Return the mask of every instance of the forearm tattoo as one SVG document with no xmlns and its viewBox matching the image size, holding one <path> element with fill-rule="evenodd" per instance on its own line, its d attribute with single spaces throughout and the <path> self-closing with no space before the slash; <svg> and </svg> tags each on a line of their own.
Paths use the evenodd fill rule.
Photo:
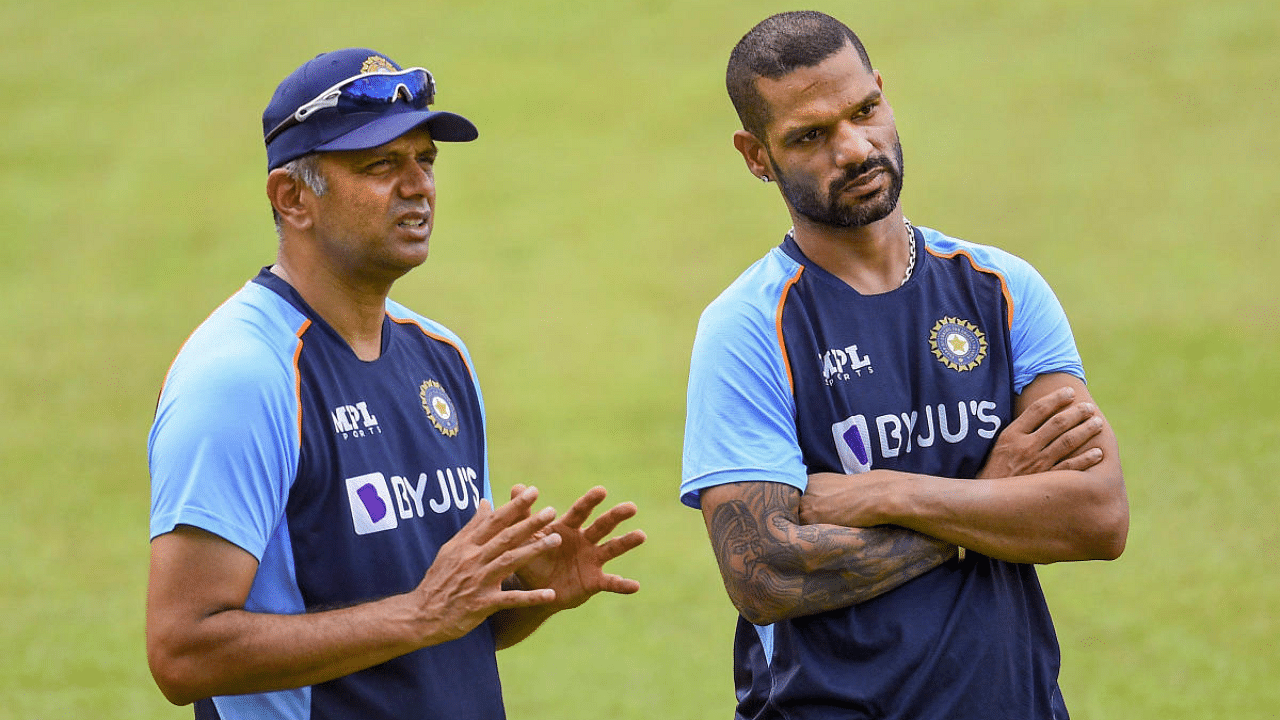
<svg viewBox="0 0 1280 720">
<path fill-rule="evenodd" d="M 718 503 L 709 511 L 708 530 L 728 593 L 747 619 L 760 624 L 853 605 L 885 593 L 945 562 L 956 552 L 948 543 L 899 527 L 847 528 L 831 525 L 798 525 L 799 491 L 791 486 L 770 482 L 752 482 L 718 488 Z M 732 489 L 733 495 L 722 494 Z"/>
</svg>

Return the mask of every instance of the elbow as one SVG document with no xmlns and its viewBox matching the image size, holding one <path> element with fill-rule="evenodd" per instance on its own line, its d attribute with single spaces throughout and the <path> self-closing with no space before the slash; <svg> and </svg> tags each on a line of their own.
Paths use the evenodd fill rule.
<svg viewBox="0 0 1280 720">
<path fill-rule="evenodd" d="M 1089 533 L 1090 540 L 1088 550 L 1091 559 L 1104 560 L 1108 561 L 1118 559 L 1125 550 L 1129 528 L 1129 508 L 1123 481 L 1118 475 L 1109 483 L 1106 491 L 1097 500 L 1093 532 Z"/>
<path fill-rule="evenodd" d="M 1129 524 L 1127 504 L 1123 509 L 1116 509 L 1105 524 L 1096 541 L 1096 558 L 1108 561 L 1118 559 L 1126 549 Z"/>
<path fill-rule="evenodd" d="M 166 699 L 171 703 L 178 706 L 188 705 L 210 694 L 201 692 L 190 663 L 183 661 L 180 656 L 169 648 L 156 641 L 149 640 L 147 650 L 148 665 L 154 681 Z"/>
<path fill-rule="evenodd" d="M 755 625 L 766 626 L 790 617 L 780 599 L 773 598 L 767 595 L 762 589 L 754 587 L 734 587 L 726 582 L 726 589 L 732 603 L 743 619 Z"/>
<path fill-rule="evenodd" d="M 191 684 L 187 682 L 181 677 L 156 663 L 151 662 L 151 673 L 156 684 L 165 698 L 174 705 L 179 706 L 189 705 L 200 697 Z"/>
<path fill-rule="evenodd" d="M 1119 558 L 1125 550 L 1129 527 L 1129 508 L 1123 482 L 1118 475 L 1082 488 L 1081 492 L 1073 496 L 1055 529 L 1051 541 L 1027 556 L 1004 557 L 995 555 L 1004 560 L 1042 564 L 1096 560 L 1111 561 Z"/>
<path fill-rule="evenodd" d="M 743 618 L 754 625 L 761 626 L 766 626 L 782 620 L 788 619 L 788 615 L 775 607 L 767 607 L 757 604 L 741 603 L 735 599 L 734 604 Z"/>
</svg>

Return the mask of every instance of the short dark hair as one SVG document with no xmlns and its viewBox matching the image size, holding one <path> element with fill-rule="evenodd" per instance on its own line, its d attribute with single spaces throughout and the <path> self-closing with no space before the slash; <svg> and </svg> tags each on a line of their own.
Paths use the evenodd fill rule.
<svg viewBox="0 0 1280 720">
<path fill-rule="evenodd" d="M 853 31 L 840 21 L 817 11 L 793 11 L 774 15 L 758 23 L 737 44 L 731 53 L 726 72 L 726 89 L 744 127 L 763 142 L 765 129 L 770 119 L 769 107 L 757 90 L 756 82 L 759 77 L 777 79 L 797 69 L 816 66 L 851 43 L 868 71 L 872 70 L 870 59 L 861 41 Z"/>
</svg>

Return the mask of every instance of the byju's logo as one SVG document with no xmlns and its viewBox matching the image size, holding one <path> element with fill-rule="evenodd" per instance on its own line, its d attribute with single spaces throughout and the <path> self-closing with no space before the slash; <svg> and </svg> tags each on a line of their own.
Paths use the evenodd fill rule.
<svg viewBox="0 0 1280 720">
<path fill-rule="evenodd" d="M 872 470 L 869 443 L 870 438 L 866 421 L 862 415 L 855 415 L 832 425 L 833 437 L 843 469 L 846 474 L 855 474 Z"/>
<path fill-rule="evenodd" d="M 480 476 L 476 470 L 468 465 L 434 470 L 434 478 L 424 472 L 419 474 L 415 483 L 407 476 L 395 475 L 387 476 L 377 472 L 346 479 L 349 505 L 355 531 L 360 535 L 395 529 L 404 521 L 425 517 L 429 512 L 435 515 L 457 512 L 477 507 L 482 495 L 476 483 Z"/>
<path fill-rule="evenodd" d="M 372 473 L 346 479 L 350 508 L 355 530 L 358 536 L 396 528 L 398 523 L 396 513 L 393 509 L 391 496 L 386 479 L 382 473 Z"/>
<path fill-rule="evenodd" d="M 996 436 L 1003 422 L 997 403 L 989 400 L 973 399 L 927 405 L 920 410 L 871 416 L 855 415 L 830 426 L 844 473 L 851 474 L 872 470 L 874 456 L 887 460 L 943 444 L 954 445 L 968 441 L 975 434 L 984 445 Z"/>
<path fill-rule="evenodd" d="M 331 414 L 335 432 L 345 439 L 352 437 L 363 437 L 370 434 L 377 434 L 381 433 L 377 418 L 369 412 L 366 402 L 361 401 L 353 405 L 345 405 L 332 409 Z"/>
</svg>

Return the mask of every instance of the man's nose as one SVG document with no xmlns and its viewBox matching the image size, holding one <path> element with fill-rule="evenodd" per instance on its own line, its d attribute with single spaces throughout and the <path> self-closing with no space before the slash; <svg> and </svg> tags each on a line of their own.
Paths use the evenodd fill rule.
<svg viewBox="0 0 1280 720">
<path fill-rule="evenodd" d="M 834 159 L 838 167 L 848 167 L 860 165 L 875 154 L 875 146 L 868 138 L 864 128 L 850 122 L 846 122 L 837 126 L 835 140 L 832 144 Z"/>
<path fill-rule="evenodd" d="M 434 175 L 431 167 L 414 162 L 410 162 L 402 175 L 400 186 L 400 191 L 403 197 L 429 196 L 434 194 Z"/>
</svg>

